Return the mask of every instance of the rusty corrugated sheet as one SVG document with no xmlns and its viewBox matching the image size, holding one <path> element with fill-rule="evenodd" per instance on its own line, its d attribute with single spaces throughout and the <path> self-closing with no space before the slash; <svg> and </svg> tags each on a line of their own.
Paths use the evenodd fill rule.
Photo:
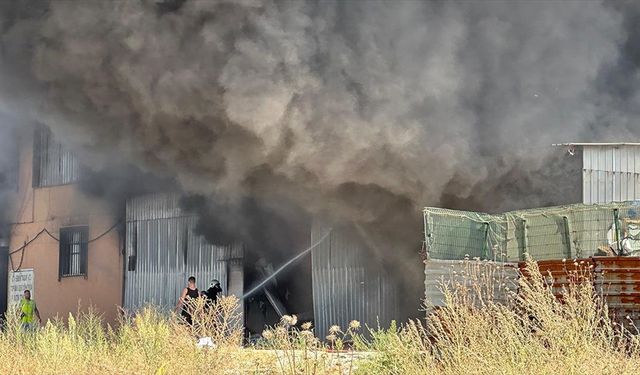
<svg viewBox="0 0 640 375">
<path fill-rule="evenodd" d="M 640 258 L 636 257 L 603 257 L 601 258 L 594 258 L 595 264 L 594 270 L 596 277 L 596 289 L 600 291 L 605 297 L 609 308 L 613 310 L 619 320 L 625 321 L 628 315 L 639 329 L 640 315 Z"/>
<path fill-rule="evenodd" d="M 175 306 L 177 299 L 189 276 L 195 275 L 199 289 L 206 289 L 210 280 L 215 278 L 219 280 L 224 291 L 228 291 L 228 272 L 229 262 L 241 259 L 243 251 L 241 245 L 227 246 L 213 246 L 193 231 L 198 219 L 181 211 L 178 205 L 178 197 L 173 195 L 154 194 L 135 198 L 127 202 L 127 218 L 125 294 L 125 308 L 136 309 L 146 304 L 153 304 L 167 309 Z"/>
<path fill-rule="evenodd" d="M 603 298 L 615 318 L 625 323 L 629 322 L 628 317 L 639 327 L 640 319 L 640 257 L 592 257 L 583 259 L 553 260 L 539 261 L 538 266 L 542 275 L 546 277 L 556 296 L 560 297 L 563 289 L 573 282 L 589 280 L 594 284 L 595 289 Z M 525 264 L 521 262 L 520 267 L 524 270 Z"/>
<path fill-rule="evenodd" d="M 570 284 L 582 282 L 588 280 L 593 280 L 594 276 L 593 271 L 594 264 L 592 258 L 584 258 L 586 259 L 543 260 L 537 262 L 539 270 L 545 281 L 552 289 L 554 294 L 559 298 L 562 294 L 563 288 L 567 288 Z M 525 262 L 521 262 L 519 266 L 524 275 L 528 275 Z"/>
<path fill-rule="evenodd" d="M 358 320 L 363 324 L 371 327 L 386 326 L 394 319 L 399 319 L 398 292 L 395 282 L 372 259 L 372 255 L 368 249 L 352 240 L 344 232 L 334 229 L 312 252 L 312 287 L 316 332 L 321 338 L 326 335 L 330 326 L 335 324 L 339 325 L 344 329 L 351 320 Z M 315 243 L 327 233 L 328 228 L 315 224 L 312 229 L 311 243 Z"/>
</svg>

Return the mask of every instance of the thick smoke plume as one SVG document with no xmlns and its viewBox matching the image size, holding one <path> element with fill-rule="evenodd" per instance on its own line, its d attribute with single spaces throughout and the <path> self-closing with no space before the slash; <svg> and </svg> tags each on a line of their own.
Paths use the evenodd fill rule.
<svg viewBox="0 0 640 375">
<path fill-rule="evenodd" d="M 20 120 L 0 114 L 0 239 L 7 240 L 10 233 L 10 229 L 9 224 L 16 221 L 16 211 L 21 207 L 16 207 L 15 202 L 18 191 L 18 182 L 19 150 L 17 146 L 17 141 L 23 133 L 21 127 L 19 126 Z"/>
<path fill-rule="evenodd" d="M 0 112 L 48 125 L 71 143 L 94 170 L 131 161 L 138 168 L 176 181 L 185 192 L 216 199 L 211 209 L 233 208 L 236 224 L 246 223 L 252 207 L 269 207 L 265 211 L 283 217 L 293 210 L 332 221 L 355 223 L 377 242 L 418 246 L 420 228 L 419 209 L 426 204 L 495 211 L 580 200 L 575 174 L 567 177 L 568 164 L 559 159 L 561 151 L 549 146 L 558 141 L 624 141 L 638 135 L 638 37 L 638 7 L 634 2 L 607 4 L 596 1 L 520 2 L 473 1 L 459 2 L 381 1 L 173 1 L 37 1 L 5 2 L 0 5 Z"/>
</svg>

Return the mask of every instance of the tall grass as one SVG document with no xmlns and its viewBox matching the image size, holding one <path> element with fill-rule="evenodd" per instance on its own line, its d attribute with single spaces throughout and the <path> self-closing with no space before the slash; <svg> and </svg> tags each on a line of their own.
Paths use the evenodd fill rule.
<svg viewBox="0 0 640 375">
<path fill-rule="evenodd" d="M 263 340 L 259 344 L 259 348 L 271 350 L 276 354 L 277 364 L 277 372 L 284 374 L 317 374 L 340 373 L 352 374 L 356 368 L 353 363 L 357 360 L 355 350 L 345 350 L 347 342 L 359 336 L 360 323 L 352 320 L 344 332 L 337 324 L 330 327 L 325 344 L 315 336 L 311 322 L 303 322 L 298 329 L 296 325 L 298 317 L 285 315 L 279 324 L 274 327 L 266 329 L 262 334 Z"/>
<path fill-rule="evenodd" d="M 376 350 L 380 354 L 359 365 L 360 373 L 413 374 L 584 374 L 588 373 L 623 374 L 635 374 L 640 368 L 640 347 L 637 335 L 610 319 L 607 307 L 588 279 L 573 277 L 574 281 L 561 291 L 561 298 L 556 297 L 546 275 L 541 274 L 535 262 L 528 261 L 526 277 L 519 277 L 517 290 L 509 291 L 506 303 L 495 302 L 491 294 L 492 288 L 451 286 L 444 289 L 446 306 L 431 311 L 424 321 L 412 321 L 400 328 L 393 326 L 389 329 L 371 330 L 372 339 L 364 342 L 360 348 Z"/>
<path fill-rule="evenodd" d="M 6 329 L 0 335 L 0 374 L 133 374 L 266 373 L 272 366 L 272 359 L 262 353 L 246 353 L 239 349 L 242 332 L 239 325 L 235 324 L 238 303 L 236 297 L 225 297 L 220 300 L 209 314 L 205 314 L 202 302 L 196 302 L 194 317 L 196 322 L 193 327 L 185 326 L 177 315 L 168 315 L 150 307 L 145 308 L 132 317 L 123 317 L 116 327 L 104 326 L 99 316 L 93 312 L 81 313 L 74 316 L 70 315 L 65 323 L 60 320 L 50 321 L 35 332 L 26 332 L 22 330 L 16 313 L 8 313 Z M 196 337 L 202 334 L 210 335 L 216 344 L 215 348 L 196 348 Z"/>
<path fill-rule="evenodd" d="M 519 278 L 517 287 L 505 292 L 508 298 L 496 298 L 495 291 L 503 284 L 494 271 L 484 268 L 466 274 L 469 281 L 443 285 L 446 305 L 437 309 L 428 308 L 429 314 L 423 319 L 369 330 L 367 335 L 361 334 L 360 324 L 354 321 L 347 327 L 332 327 L 330 332 L 315 332 L 309 322 L 297 322 L 296 316 L 286 316 L 277 326 L 265 329 L 262 340 L 258 345 L 241 348 L 242 332 L 237 298 L 225 297 L 209 312 L 200 300 L 192 305 L 194 326 L 185 326 L 175 314 L 168 315 L 150 307 L 132 316 L 124 316 L 116 327 L 105 326 L 95 312 L 78 313 L 63 320 L 50 321 L 34 333 L 21 331 L 17 314 L 9 313 L 6 329 L 0 333 L 0 374 L 387 374 L 580 374 L 584 373 L 635 374 L 640 367 L 640 343 L 636 333 L 611 320 L 607 307 L 588 279 L 575 276 L 559 300 L 534 262 L 529 262 L 526 277 Z M 211 337 L 216 347 L 197 348 L 196 339 L 203 336 Z"/>
</svg>

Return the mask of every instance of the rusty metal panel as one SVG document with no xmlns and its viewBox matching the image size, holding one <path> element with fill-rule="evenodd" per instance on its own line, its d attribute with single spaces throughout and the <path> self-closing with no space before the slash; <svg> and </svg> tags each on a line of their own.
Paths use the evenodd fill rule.
<svg viewBox="0 0 640 375">
<path fill-rule="evenodd" d="M 640 258 L 634 257 L 603 257 L 601 258 L 594 258 L 595 264 L 595 272 L 596 276 L 595 283 L 596 288 L 601 294 L 605 296 L 608 306 L 622 317 L 629 315 L 634 316 L 636 321 L 640 313 Z"/>
<path fill-rule="evenodd" d="M 611 312 L 613 318 L 625 325 L 634 333 L 640 326 L 640 258 L 636 257 L 600 257 L 594 258 L 595 288 L 604 298 Z"/>
<path fill-rule="evenodd" d="M 585 145 L 583 153 L 583 202 L 587 204 L 605 203 L 627 201 L 632 201 L 640 199 L 640 145 Z"/>
<path fill-rule="evenodd" d="M 541 273 L 552 287 L 554 295 L 561 297 L 563 290 L 568 288 L 569 284 L 588 280 L 593 283 L 596 292 L 605 300 L 613 318 L 625 324 L 632 322 L 638 327 L 640 322 L 640 257 L 592 257 L 583 259 L 538 261 L 538 266 Z M 524 262 L 519 265 L 524 269 Z"/>
<path fill-rule="evenodd" d="M 518 270 L 517 263 L 510 263 L 468 260 L 442 260 L 430 259 L 425 262 L 425 300 L 427 308 L 431 308 L 445 305 L 444 294 L 444 289 L 452 290 L 456 288 L 468 288 L 473 286 L 480 287 L 484 296 L 491 296 L 493 301 L 499 303 L 506 303 L 510 291 L 514 292 L 517 288 Z"/>
<path fill-rule="evenodd" d="M 134 198 L 127 202 L 127 217 L 125 295 L 125 308 L 136 309 L 149 303 L 166 309 L 174 307 L 181 291 L 186 285 L 188 276 L 195 276 L 200 290 L 206 289 L 211 279 L 219 279 L 224 292 L 228 291 L 228 271 L 230 262 L 242 259 L 243 249 L 241 245 L 225 246 L 214 246 L 193 231 L 198 220 L 195 216 L 187 215 L 178 208 L 178 197 L 171 195 L 156 194 Z"/>
<path fill-rule="evenodd" d="M 547 285 L 550 286 L 554 295 L 559 298 L 562 296 L 563 290 L 567 290 L 571 284 L 579 283 L 586 281 L 590 282 L 594 280 L 594 275 L 593 270 L 595 266 L 593 258 L 584 258 L 582 259 L 568 259 L 542 260 L 537 262 L 539 270 Z M 521 262 L 519 266 L 524 276 L 528 275 L 525 262 Z"/>
<path fill-rule="evenodd" d="M 353 240 L 347 233 L 334 229 L 312 252 L 312 289 L 316 332 L 321 338 L 326 335 L 330 326 L 336 324 L 344 329 L 352 319 L 370 327 L 387 326 L 394 319 L 400 319 L 398 292 L 395 282 L 373 258 L 369 249 Z M 310 243 L 315 243 L 325 235 L 329 229 L 320 225 L 313 225 Z"/>
</svg>

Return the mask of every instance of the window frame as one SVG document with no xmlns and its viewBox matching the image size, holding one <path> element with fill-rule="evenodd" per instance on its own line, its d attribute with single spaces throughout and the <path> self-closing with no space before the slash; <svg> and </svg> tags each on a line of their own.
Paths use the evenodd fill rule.
<svg viewBox="0 0 640 375">
<path fill-rule="evenodd" d="M 83 277 L 86 279 L 88 275 L 88 265 L 89 225 L 80 225 L 76 226 L 61 227 L 59 230 L 59 258 L 58 281 L 60 281 L 64 278 Z M 78 259 L 78 273 L 73 273 L 72 255 L 77 255 Z M 74 233 L 79 235 L 79 240 L 73 240 Z M 77 252 L 73 251 L 74 245 L 77 245 Z"/>
<path fill-rule="evenodd" d="M 47 167 L 51 162 L 49 148 L 57 148 L 57 155 L 59 156 L 55 162 L 57 162 L 57 167 L 59 171 L 63 169 L 63 159 L 70 153 L 72 154 L 68 157 L 75 159 L 75 163 L 79 163 L 76 155 L 72 153 L 61 143 L 54 138 L 53 134 L 49 128 L 43 125 L 39 125 L 34 129 L 33 136 L 32 163 L 32 188 L 44 188 L 76 184 L 81 179 L 81 166 L 77 164 L 77 173 L 75 178 L 70 178 L 67 182 L 60 176 L 60 181 L 56 182 L 43 183 L 42 178 L 43 168 L 47 171 Z"/>
</svg>

